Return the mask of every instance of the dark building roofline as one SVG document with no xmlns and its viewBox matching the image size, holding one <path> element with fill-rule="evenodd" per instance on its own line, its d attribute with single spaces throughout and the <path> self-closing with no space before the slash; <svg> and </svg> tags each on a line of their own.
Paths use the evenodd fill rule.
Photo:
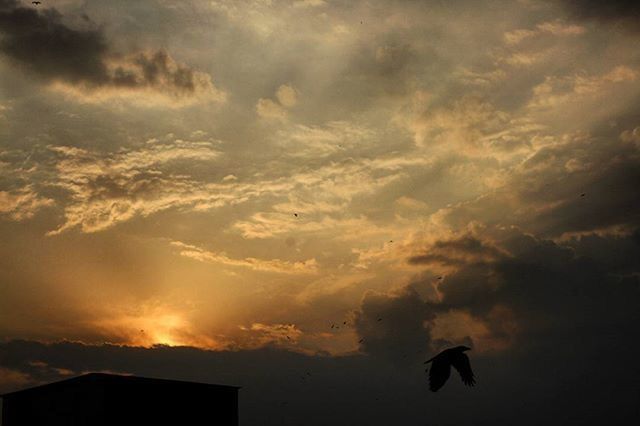
<svg viewBox="0 0 640 426">
<path fill-rule="evenodd" d="M 77 384 L 82 385 L 86 382 L 101 383 L 131 383 L 135 382 L 140 383 L 156 383 L 180 385 L 189 385 L 197 387 L 205 387 L 210 389 L 225 390 L 231 391 L 241 389 L 237 386 L 222 385 L 187 381 L 167 379 L 163 379 L 126 375 L 122 375 L 102 373 L 89 373 L 83 375 L 59 381 L 11 392 L 0 395 L 2 398 L 19 394 L 25 394 L 33 392 L 39 392 L 73 384 Z"/>
</svg>

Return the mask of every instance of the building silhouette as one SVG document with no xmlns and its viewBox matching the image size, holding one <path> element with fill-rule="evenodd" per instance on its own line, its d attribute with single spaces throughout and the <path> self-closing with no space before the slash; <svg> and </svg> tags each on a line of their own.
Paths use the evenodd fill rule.
<svg viewBox="0 0 640 426">
<path fill-rule="evenodd" d="M 91 373 L 57 382 L 9 393 L 3 395 L 2 426 L 36 426 L 41 425 L 106 426 L 119 425 L 238 426 L 238 387 L 110 374 Z"/>
</svg>

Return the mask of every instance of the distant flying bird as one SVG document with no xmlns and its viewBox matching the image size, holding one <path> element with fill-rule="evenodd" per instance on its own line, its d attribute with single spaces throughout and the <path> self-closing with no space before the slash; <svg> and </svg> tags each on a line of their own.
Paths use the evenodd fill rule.
<svg viewBox="0 0 640 426">
<path fill-rule="evenodd" d="M 465 346 L 458 346 L 443 351 L 434 357 L 425 362 L 425 364 L 432 363 L 431 369 L 429 371 L 429 389 L 434 392 L 438 391 L 446 382 L 450 376 L 451 365 L 458 371 L 464 384 L 468 386 L 475 386 L 475 379 L 470 364 L 469 358 L 464 352 L 472 349 Z"/>
</svg>

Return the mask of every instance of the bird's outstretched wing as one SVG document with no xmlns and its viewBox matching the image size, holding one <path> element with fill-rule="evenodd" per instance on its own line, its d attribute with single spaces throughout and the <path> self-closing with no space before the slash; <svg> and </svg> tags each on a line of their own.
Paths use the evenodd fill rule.
<svg viewBox="0 0 640 426">
<path fill-rule="evenodd" d="M 450 366 L 449 362 L 445 359 L 436 357 L 433 361 L 431 367 L 429 371 L 429 389 L 434 392 L 438 391 L 446 382 L 450 376 Z"/>
<path fill-rule="evenodd" d="M 475 386 L 475 381 L 474 374 L 471 368 L 469 359 L 467 355 L 461 352 L 454 354 L 451 359 L 451 363 L 453 366 L 459 373 L 464 384 L 468 386 Z"/>
</svg>

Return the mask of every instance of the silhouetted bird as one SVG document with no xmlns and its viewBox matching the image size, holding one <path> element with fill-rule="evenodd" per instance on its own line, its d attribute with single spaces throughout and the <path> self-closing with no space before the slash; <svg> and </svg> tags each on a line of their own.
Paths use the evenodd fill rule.
<svg viewBox="0 0 640 426">
<path fill-rule="evenodd" d="M 468 386 L 474 386 L 475 382 L 474 374 L 472 372 L 469 359 L 464 352 L 472 349 L 465 346 L 458 346 L 443 351 L 434 357 L 425 362 L 424 364 L 433 363 L 429 372 L 429 389 L 434 392 L 438 391 L 446 382 L 450 376 L 451 365 L 458 371 L 464 384 Z"/>
</svg>

